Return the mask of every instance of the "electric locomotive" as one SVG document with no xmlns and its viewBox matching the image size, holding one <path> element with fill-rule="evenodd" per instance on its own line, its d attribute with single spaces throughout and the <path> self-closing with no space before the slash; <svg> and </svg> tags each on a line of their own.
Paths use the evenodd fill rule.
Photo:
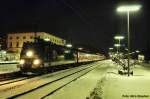
<svg viewBox="0 0 150 99">
<path fill-rule="evenodd" d="M 54 65 L 56 65 L 65 64 L 66 62 L 69 63 L 74 62 L 75 59 L 73 51 L 70 49 L 68 49 L 64 46 L 57 45 L 50 42 L 45 42 L 45 41 L 40 39 L 36 39 L 36 41 L 34 42 L 25 42 L 23 45 L 23 46 L 20 56 L 20 64 L 18 66 L 22 72 L 40 72 L 44 70 L 46 71 L 47 67 Z M 69 50 L 69 51 L 67 54 L 66 51 L 67 51 Z"/>
</svg>

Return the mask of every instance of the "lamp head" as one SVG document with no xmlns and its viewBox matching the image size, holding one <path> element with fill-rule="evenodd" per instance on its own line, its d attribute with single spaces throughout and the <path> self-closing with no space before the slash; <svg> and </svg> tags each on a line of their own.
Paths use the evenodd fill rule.
<svg viewBox="0 0 150 99">
<path fill-rule="evenodd" d="M 139 4 L 135 5 L 124 5 L 120 6 L 117 8 L 117 12 L 135 12 L 141 9 L 141 5 L 137 5 Z"/>
</svg>

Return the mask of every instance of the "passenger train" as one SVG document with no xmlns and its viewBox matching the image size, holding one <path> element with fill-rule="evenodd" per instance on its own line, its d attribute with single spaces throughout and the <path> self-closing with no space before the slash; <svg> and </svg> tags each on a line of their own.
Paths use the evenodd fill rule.
<svg viewBox="0 0 150 99">
<path fill-rule="evenodd" d="M 105 57 L 101 55 L 88 53 L 84 51 L 73 48 L 69 48 L 65 46 L 53 44 L 54 43 L 44 41 L 44 40 L 39 39 L 35 39 L 35 42 L 25 42 L 23 45 L 23 47 L 20 56 L 20 65 L 19 63 L 18 68 L 20 68 L 21 72 L 25 73 L 28 72 L 44 72 L 51 71 L 54 67 L 56 68 L 60 68 L 61 65 L 66 64 L 72 64 L 77 62 L 81 63 L 79 62 L 95 61 L 104 59 Z"/>
</svg>

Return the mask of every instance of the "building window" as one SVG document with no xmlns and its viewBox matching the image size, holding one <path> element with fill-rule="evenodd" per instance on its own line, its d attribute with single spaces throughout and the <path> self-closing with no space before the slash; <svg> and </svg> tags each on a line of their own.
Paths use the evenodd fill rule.
<svg viewBox="0 0 150 99">
<path fill-rule="evenodd" d="M 23 39 L 26 39 L 25 35 L 24 37 L 23 35 Z"/>
<path fill-rule="evenodd" d="M 10 42 L 10 47 L 12 47 L 12 42 Z"/>
<path fill-rule="evenodd" d="M 19 39 L 19 37 L 16 37 L 16 39 Z"/>
<path fill-rule="evenodd" d="M 16 47 L 19 47 L 19 42 L 17 42 L 16 45 Z"/>
<path fill-rule="evenodd" d="M 33 36 L 30 36 L 30 39 L 33 39 Z"/>
<path fill-rule="evenodd" d="M 11 35 L 9 39 L 12 39 Z"/>
</svg>

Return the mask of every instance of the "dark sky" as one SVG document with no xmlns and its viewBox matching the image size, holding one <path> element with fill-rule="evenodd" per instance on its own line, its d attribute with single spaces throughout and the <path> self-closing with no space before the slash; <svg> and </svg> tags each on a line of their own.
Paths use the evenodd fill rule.
<svg viewBox="0 0 150 99">
<path fill-rule="evenodd" d="M 115 43 L 113 36 L 119 33 L 126 36 L 126 15 L 121 15 L 116 12 L 116 8 L 118 4 L 126 0 L 0 0 L 0 32 L 3 33 L 12 32 L 35 31 L 42 31 L 49 32 L 67 39 L 76 44 L 88 45 L 96 48 L 105 51 Z M 138 1 L 143 5 L 142 10 L 137 13 L 131 14 L 130 22 L 131 22 L 131 42 L 132 49 L 139 49 L 145 51 L 147 47 L 149 37 L 148 22 L 149 18 L 148 7 L 148 1 L 144 0 L 128 0 L 129 2 Z"/>
</svg>

